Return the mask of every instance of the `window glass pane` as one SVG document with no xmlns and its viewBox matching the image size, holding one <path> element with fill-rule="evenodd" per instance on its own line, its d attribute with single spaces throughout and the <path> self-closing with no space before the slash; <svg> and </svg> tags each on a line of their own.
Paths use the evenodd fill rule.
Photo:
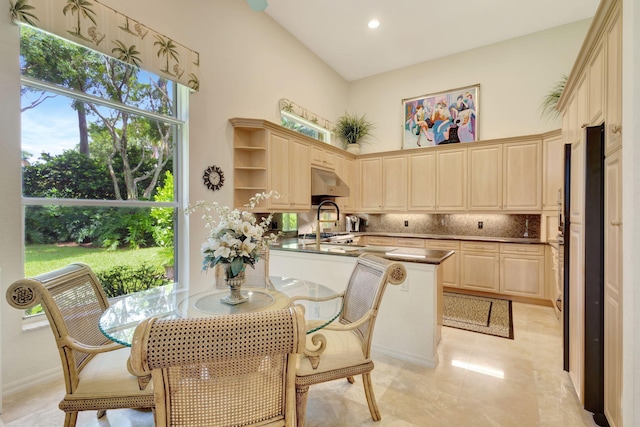
<svg viewBox="0 0 640 427">
<path fill-rule="evenodd" d="M 114 48 L 114 58 L 120 58 L 127 63 L 104 55 L 50 34 L 22 25 L 21 30 L 21 53 L 20 62 L 22 75 L 40 81 L 50 83 L 63 88 L 74 90 L 141 109 L 173 116 L 174 94 L 174 83 L 131 65 L 139 63 L 139 51 Z M 162 97 L 167 98 L 163 104 L 159 101 Z"/>
<path fill-rule="evenodd" d="M 282 126 L 323 142 L 330 143 L 330 132 L 316 124 L 307 121 L 292 114 L 285 111 L 281 111 L 281 124 Z"/>
<path fill-rule="evenodd" d="M 162 185 L 164 173 L 173 170 L 173 164 L 177 126 L 160 122 L 152 119 L 89 103 L 83 103 L 68 97 L 47 92 L 25 90 L 22 99 L 22 111 L 23 195 L 30 197 L 48 197 L 117 200 L 151 200 L 157 186 Z M 40 96 L 48 99 L 32 108 L 27 108 Z M 83 114 L 77 107 L 82 104 Z M 86 145 L 81 144 L 84 137 Z"/>
</svg>

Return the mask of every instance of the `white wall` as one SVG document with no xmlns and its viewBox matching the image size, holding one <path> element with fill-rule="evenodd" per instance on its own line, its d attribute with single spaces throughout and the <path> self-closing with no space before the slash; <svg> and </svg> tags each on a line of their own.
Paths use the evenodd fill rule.
<svg viewBox="0 0 640 427">
<path fill-rule="evenodd" d="M 375 123 L 375 140 L 362 146 L 362 153 L 401 149 L 403 121 L 402 99 L 417 97 L 423 95 L 480 83 L 479 102 L 479 139 L 490 139 L 541 133 L 560 128 L 562 121 L 541 119 L 539 106 L 543 98 L 564 73 L 568 75 L 575 60 L 590 23 L 589 19 L 435 60 L 352 82 L 349 87 L 349 111 L 358 114 L 366 113 L 369 120 Z M 428 49 L 428 43 L 422 48 Z"/>
</svg>

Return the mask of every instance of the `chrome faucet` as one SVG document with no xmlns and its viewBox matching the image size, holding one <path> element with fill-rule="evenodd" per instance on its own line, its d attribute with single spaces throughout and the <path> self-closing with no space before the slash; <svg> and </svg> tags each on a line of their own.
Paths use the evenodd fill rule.
<svg viewBox="0 0 640 427">
<path fill-rule="evenodd" d="M 336 223 L 339 221 L 339 216 L 340 214 L 338 205 L 334 202 L 330 200 L 324 200 L 319 204 L 317 212 L 316 240 L 316 250 L 320 250 L 320 242 L 321 226 L 320 228 L 321 223 L 333 222 Z M 321 207 L 326 204 L 333 205 L 336 209 L 337 216 L 335 220 L 321 220 L 320 217 Z"/>
</svg>

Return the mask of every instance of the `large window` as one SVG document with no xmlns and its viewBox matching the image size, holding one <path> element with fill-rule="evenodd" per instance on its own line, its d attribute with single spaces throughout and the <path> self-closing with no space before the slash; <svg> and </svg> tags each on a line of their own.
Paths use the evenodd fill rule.
<svg viewBox="0 0 640 427">
<path fill-rule="evenodd" d="M 177 103 L 188 89 L 158 76 L 38 30 L 21 26 L 22 115 L 23 199 L 25 222 L 25 275 L 31 276 L 78 261 L 86 262 L 94 269 L 110 296 L 155 286 L 173 279 L 176 255 L 174 249 L 180 175 L 176 170 L 185 125 L 177 114 L 186 107 Z M 137 55 L 134 50 L 119 55 Z"/>
</svg>

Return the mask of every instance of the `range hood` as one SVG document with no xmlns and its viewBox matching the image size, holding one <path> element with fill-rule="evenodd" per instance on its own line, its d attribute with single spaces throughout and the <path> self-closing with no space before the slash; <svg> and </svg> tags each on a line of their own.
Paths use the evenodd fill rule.
<svg viewBox="0 0 640 427">
<path fill-rule="evenodd" d="M 350 195 L 349 187 L 342 181 L 338 175 L 331 171 L 315 168 L 311 168 L 311 195 L 313 196 L 346 197 Z"/>
</svg>

